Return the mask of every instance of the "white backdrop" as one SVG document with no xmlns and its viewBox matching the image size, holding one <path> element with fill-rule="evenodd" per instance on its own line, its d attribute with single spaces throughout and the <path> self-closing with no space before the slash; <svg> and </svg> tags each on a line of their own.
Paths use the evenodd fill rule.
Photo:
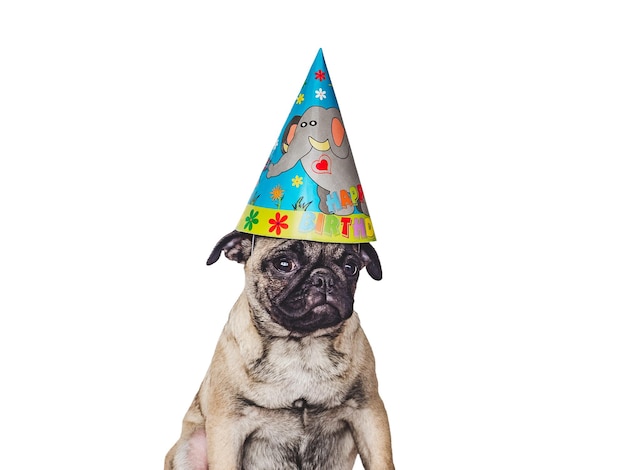
<svg viewBox="0 0 626 470">
<path fill-rule="evenodd" d="M 617 1 L 427 2 L 155 2 L 136 0 L 90 2 L 4 2 L 0 8 L 0 287 L 1 433 L 3 468 L 156 469 L 179 434 L 181 420 L 205 373 L 218 336 L 244 281 L 241 266 L 223 259 L 211 268 L 203 265 L 217 239 L 234 228 L 318 48 L 323 47 L 378 237 L 375 243 L 385 271 L 381 283 L 362 276 L 355 303 L 376 354 L 381 393 L 389 411 L 397 469 L 624 469 L 626 465 L 625 293 L 626 19 Z"/>
</svg>

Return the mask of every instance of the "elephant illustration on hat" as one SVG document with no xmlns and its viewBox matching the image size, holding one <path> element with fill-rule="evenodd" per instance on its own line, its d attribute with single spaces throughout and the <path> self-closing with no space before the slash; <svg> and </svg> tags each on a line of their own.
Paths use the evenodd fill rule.
<svg viewBox="0 0 626 470">
<path fill-rule="evenodd" d="M 318 106 L 311 106 L 300 116 L 294 116 L 286 127 L 281 140 L 281 156 L 276 163 L 268 163 L 267 178 L 277 176 L 292 168 L 300 161 L 304 170 L 318 186 L 317 191 L 320 198 L 320 210 L 326 214 L 351 215 L 356 207 L 361 213 L 368 214 L 355 164 L 341 116 L 338 108 L 325 108 Z"/>
</svg>

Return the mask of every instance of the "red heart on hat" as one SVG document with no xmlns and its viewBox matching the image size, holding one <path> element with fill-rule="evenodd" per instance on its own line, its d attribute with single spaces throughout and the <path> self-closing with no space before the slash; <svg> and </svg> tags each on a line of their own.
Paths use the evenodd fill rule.
<svg viewBox="0 0 626 470">
<path fill-rule="evenodd" d="M 331 174 L 331 164 L 330 160 L 327 156 L 323 155 L 317 160 L 313 161 L 312 168 L 315 173 L 324 174 Z"/>
</svg>

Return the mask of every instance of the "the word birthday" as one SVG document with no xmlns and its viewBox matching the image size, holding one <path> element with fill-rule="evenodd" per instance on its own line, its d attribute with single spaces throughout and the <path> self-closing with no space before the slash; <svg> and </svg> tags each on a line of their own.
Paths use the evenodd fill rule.
<svg viewBox="0 0 626 470">
<path fill-rule="evenodd" d="M 373 237 L 374 233 L 371 218 L 362 216 L 342 217 L 330 214 L 306 212 L 302 214 L 298 229 L 301 233 L 306 233 L 314 231 L 319 234 L 323 234 L 329 236 L 341 236 L 347 238 L 351 236 L 356 239 Z"/>
</svg>

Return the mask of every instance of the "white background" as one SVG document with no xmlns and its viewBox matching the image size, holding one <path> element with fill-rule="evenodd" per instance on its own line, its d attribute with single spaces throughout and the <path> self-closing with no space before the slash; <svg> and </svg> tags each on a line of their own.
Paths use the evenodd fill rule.
<svg viewBox="0 0 626 470">
<path fill-rule="evenodd" d="M 234 228 L 319 47 L 323 48 L 375 226 L 385 279 L 361 278 L 355 304 L 375 352 L 381 393 L 389 411 L 397 469 L 626 469 L 626 257 L 625 240 L 626 18 L 617 1 L 333 2 L 64 1 L 7 1 L 0 8 L 0 359 L 1 363 L 0 436 L 3 469 L 161 469 L 164 455 L 179 435 L 181 420 L 200 383 L 229 310 L 244 284 L 241 266 L 223 259 L 209 268 L 203 264 L 217 240 Z"/>
</svg>

